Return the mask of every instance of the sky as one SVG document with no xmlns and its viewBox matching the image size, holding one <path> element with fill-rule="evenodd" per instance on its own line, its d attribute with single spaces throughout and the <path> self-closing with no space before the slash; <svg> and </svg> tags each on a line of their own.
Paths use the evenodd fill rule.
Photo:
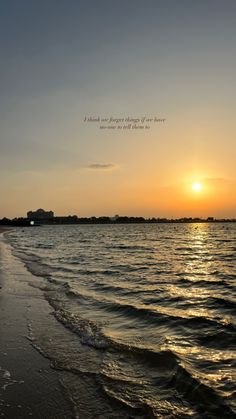
<svg viewBox="0 0 236 419">
<path fill-rule="evenodd" d="M 41 208 L 54 211 L 56 215 L 98 216 L 119 214 L 152 217 L 174 217 L 193 216 L 236 217 L 236 149 L 235 108 L 236 86 L 235 80 L 236 62 L 236 0 L 98 0 L 0 0 L 0 217 L 25 216 L 27 211 Z M 150 124 L 150 129 L 122 129 L 105 129 L 101 129 L 99 122 L 84 122 L 85 117 L 116 118 L 151 118 L 156 117 L 166 121 Z M 200 188 L 193 188 L 194 183 L 200 184 Z"/>
</svg>

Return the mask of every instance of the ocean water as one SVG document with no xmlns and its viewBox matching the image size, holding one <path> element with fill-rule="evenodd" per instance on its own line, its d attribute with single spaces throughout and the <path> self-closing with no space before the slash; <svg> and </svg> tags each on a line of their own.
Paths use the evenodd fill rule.
<svg viewBox="0 0 236 419">
<path fill-rule="evenodd" d="M 106 225 L 42 226 L 38 228 L 13 229 L 8 234 L 14 254 L 22 260 L 30 271 L 35 275 L 31 285 L 42 289 L 45 297 L 52 306 L 52 315 L 58 320 L 44 331 L 39 325 L 31 325 L 32 340 L 37 348 L 52 360 L 52 364 L 64 373 L 64 384 L 77 408 L 78 416 L 83 419 L 94 418 L 236 418 L 236 332 L 236 223 L 194 224 Z"/>
</svg>

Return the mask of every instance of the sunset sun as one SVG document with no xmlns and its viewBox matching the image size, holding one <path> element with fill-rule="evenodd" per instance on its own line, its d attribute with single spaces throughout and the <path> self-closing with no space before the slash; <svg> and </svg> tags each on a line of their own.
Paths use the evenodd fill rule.
<svg viewBox="0 0 236 419">
<path fill-rule="evenodd" d="M 195 182 L 192 184 L 192 188 L 194 192 L 200 192 L 202 189 L 202 184 L 199 182 Z"/>
</svg>

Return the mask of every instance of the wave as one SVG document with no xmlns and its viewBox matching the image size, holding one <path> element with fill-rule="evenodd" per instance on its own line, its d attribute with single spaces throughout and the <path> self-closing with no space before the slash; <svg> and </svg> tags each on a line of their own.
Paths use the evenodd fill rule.
<svg viewBox="0 0 236 419">
<path fill-rule="evenodd" d="M 67 281 L 65 286 L 61 281 L 57 284 L 63 287 L 58 289 L 61 293 L 61 302 L 67 298 L 77 300 L 84 304 L 89 305 L 106 313 L 110 313 L 122 315 L 125 319 L 133 318 L 138 324 L 146 324 L 150 327 L 152 325 L 159 326 L 163 325 L 169 328 L 175 329 L 187 333 L 204 334 L 214 333 L 219 334 L 219 339 L 222 335 L 222 331 L 230 334 L 235 335 L 236 329 L 232 319 L 229 316 L 223 317 L 221 310 L 221 315 L 209 312 L 208 316 L 199 314 L 188 313 L 189 308 L 186 302 L 185 306 L 182 305 L 184 301 L 182 297 L 168 297 L 169 304 L 166 304 L 165 295 L 157 300 L 151 297 L 145 301 L 145 304 L 138 305 L 131 300 L 136 294 L 129 290 L 127 297 L 130 302 L 109 296 L 98 287 L 100 292 L 97 294 L 93 291 L 85 290 L 74 290 Z M 224 300 L 219 298 L 209 298 L 210 303 L 208 309 L 213 305 L 214 310 L 215 308 L 213 301 L 215 300 L 221 302 L 220 308 L 224 304 Z M 175 306 L 169 307 L 170 302 L 174 303 L 181 304 L 183 308 L 176 308 Z M 117 290 L 112 286 L 104 289 L 113 293 Z M 153 303 L 155 307 L 149 306 Z M 119 292 L 119 287 L 117 289 Z"/>
<path fill-rule="evenodd" d="M 221 330 L 208 330 L 207 333 L 201 332 L 201 331 L 194 337 L 195 341 L 208 348 L 221 349 L 219 350 L 225 349 L 225 346 L 227 346 L 227 350 L 236 350 L 236 346 L 235 331 L 230 330 L 226 330 L 222 328 Z"/>
<path fill-rule="evenodd" d="M 149 253 L 152 252 L 153 254 L 154 250 L 153 247 L 137 245 L 125 245 L 119 244 L 121 245 L 113 245 L 112 248 L 115 249 L 121 250 L 142 251 L 148 251 Z M 104 247 L 110 250 L 110 246 L 106 246 Z"/>
<path fill-rule="evenodd" d="M 213 306 L 214 308 L 218 306 L 219 308 L 232 311 L 236 314 L 236 302 L 228 298 L 218 297 L 211 297 L 206 299 L 207 306 Z"/>
<path fill-rule="evenodd" d="M 139 305 L 139 306 L 119 301 L 101 301 L 100 304 L 105 308 L 110 311 L 117 312 L 121 312 L 126 315 L 133 316 L 140 319 L 140 321 L 146 319 L 150 322 L 153 322 L 159 324 L 164 323 L 168 323 L 172 325 L 182 325 L 185 327 L 190 327 L 195 330 L 201 329 L 205 328 L 205 329 L 209 328 L 218 329 L 223 327 L 235 333 L 236 329 L 233 325 L 229 324 L 222 323 L 221 319 L 216 318 L 204 317 L 200 315 L 198 316 L 189 315 L 183 310 L 172 308 L 174 309 L 167 309 L 163 306 L 160 305 L 155 308 L 150 308 L 144 305 L 143 306 Z"/>
<path fill-rule="evenodd" d="M 223 286 L 227 285 L 229 285 L 225 283 L 224 279 L 216 279 L 208 276 L 205 278 L 201 278 L 201 276 L 206 276 L 205 274 L 199 275 L 201 279 L 198 279 L 198 276 L 195 272 L 191 277 L 187 278 L 188 277 L 184 276 L 181 278 L 179 278 L 179 283 L 183 282 L 190 285 L 194 284 L 200 286 L 207 287 L 207 288 L 212 285 L 215 287 L 217 285 Z M 181 277 L 181 275 L 177 275 L 180 277 Z"/>
<path fill-rule="evenodd" d="M 236 418 L 236 414 L 220 395 L 215 389 L 211 388 L 200 380 L 200 377 L 195 374 L 194 375 L 185 368 L 177 368 L 175 373 L 170 383 L 179 393 L 183 397 L 191 403 L 193 403 L 196 409 L 202 417 L 227 418 L 231 419 Z"/>
<path fill-rule="evenodd" d="M 69 313 L 69 312 L 63 309 L 59 309 L 54 312 L 55 317 L 68 328 L 78 335 L 82 343 L 87 345 L 92 346 L 98 349 L 103 349 L 108 348 L 109 344 L 106 338 L 103 334 L 100 326 L 89 320 L 84 319 L 73 313 Z"/>
<path fill-rule="evenodd" d="M 44 249 L 51 249 L 55 247 L 55 244 L 37 243 L 39 244 L 35 244 L 35 248 Z"/>
<path fill-rule="evenodd" d="M 223 349 L 226 341 L 229 348 L 234 348 L 236 329 L 233 324 L 223 324 L 215 319 L 210 319 L 203 317 L 181 317 L 170 313 L 166 314 L 162 312 L 143 307 L 138 307 L 134 305 L 118 302 L 96 298 L 92 295 L 80 293 L 73 291 L 68 283 L 63 283 L 60 290 L 63 294 L 76 299 L 81 303 L 85 302 L 109 312 L 122 314 L 122 317 L 128 319 L 132 317 L 138 325 L 145 324 L 150 328 L 152 325 L 156 327 L 164 327 L 168 330 L 172 329 L 186 336 L 192 336 L 194 343 L 198 342 L 203 346 Z M 83 343 L 99 348 L 108 347 L 111 341 L 102 331 L 102 326 L 95 323 L 89 320 L 81 318 L 79 314 L 71 313 L 64 309 L 58 310 L 58 306 L 51 294 L 47 296 L 50 303 L 56 310 L 55 317 L 66 326 L 78 334 Z M 62 303 L 62 299 L 60 299 L 60 304 Z"/>
</svg>

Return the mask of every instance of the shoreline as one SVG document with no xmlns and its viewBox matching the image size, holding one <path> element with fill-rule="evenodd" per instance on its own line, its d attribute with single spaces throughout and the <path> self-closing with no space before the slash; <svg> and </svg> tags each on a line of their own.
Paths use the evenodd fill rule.
<svg viewBox="0 0 236 419">
<path fill-rule="evenodd" d="M 33 276 L 26 269 L 21 261 L 11 255 L 10 246 L 2 235 L 7 229 L 0 228 L 0 314 L 1 318 L 0 329 L 0 405 L 1 417 L 11 419 L 24 419 L 32 417 L 36 419 L 61 419 L 66 418 L 71 419 L 76 417 L 69 396 L 60 380 L 60 372 L 52 368 L 50 360 L 46 358 L 35 349 L 30 334 L 30 322 L 41 316 L 49 316 L 51 311 L 48 303 L 43 297 L 42 291 L 29 285 L 28 281 Z"/>
</svg>

